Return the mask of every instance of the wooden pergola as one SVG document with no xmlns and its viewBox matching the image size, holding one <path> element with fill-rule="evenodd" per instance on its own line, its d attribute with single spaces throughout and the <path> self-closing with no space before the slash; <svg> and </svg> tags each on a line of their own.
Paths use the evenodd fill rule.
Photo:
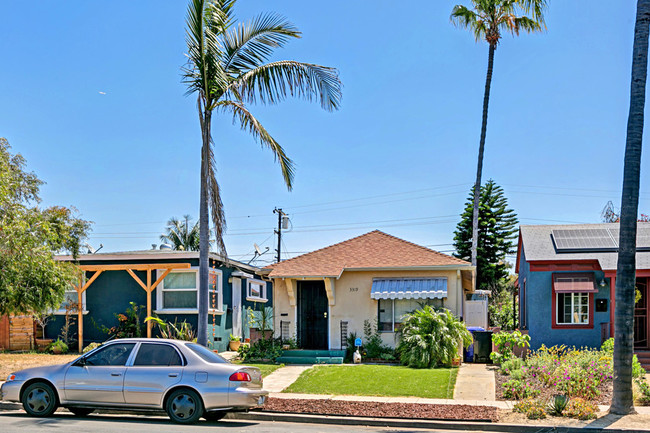
<svg viewBox="0 0 650 433">
<path fill-rule="evenodd" d="M 103 271 L 127 271 L 131 276 L 147 293 L 147 316 L 151 316 L 151 293 L 173 269 L 187 269 L 192 266 L 188 263 L 157 263 L 155 264 L 125 264 L 103 265 L 78 265 L 79 269 L 85 272 L 94 272 L 92 276 L 84 283 L 83 276 L 80 276 L 79 283 L 74 287 L 78 295 L 79 308 L 77 308 L 78 312 L 78 328 L 79 352 L 81 353 L 83 349 L 83 317 L 82 294 L 99 276 Z M 152 270 L 164 270 L 163 274 L 156 280 L 152 284 Z M 146 283 L 141 280 L 133 271 L 146 271 Z M 149 320 L 147 323 L 147 337 L 151 339 L 151 330 L 152 324 Z"/>
</svg>

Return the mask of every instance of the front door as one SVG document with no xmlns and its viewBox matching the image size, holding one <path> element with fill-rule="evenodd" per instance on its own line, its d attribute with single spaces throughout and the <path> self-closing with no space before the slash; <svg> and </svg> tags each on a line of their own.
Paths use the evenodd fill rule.
<svg viewBox="0 0 650 433">
<path fill-rule="evenodd" d="M 324 281 L 298 281 L 298 337 L 301 348 L 308 349 L 324 350 L 328 349 L 328 335 L 327 331 L 328 321 L 328 301 L 325 289 Z"/>
<path fill-rule="evenodd" d="M 640 292 L 641 296 L 638 302 L 636 302 L 634 312 L 634 347 L 638 349 L 649 349 L 648 332 L 648 278 L 637 278 L 636 283 L 636 289 Z"/>
</svg>

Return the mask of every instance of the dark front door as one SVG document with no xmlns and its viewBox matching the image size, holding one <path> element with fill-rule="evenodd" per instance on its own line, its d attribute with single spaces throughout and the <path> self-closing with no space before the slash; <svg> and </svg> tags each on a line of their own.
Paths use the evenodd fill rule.
<svg viewBox="0 0 650 433">
<path fill-rule="evenodd" d="M 637 278 L 636 283 L 636 289 L 642 294 L 637 303 L 636 301 L 634 312 L 634 347 L 640 349 L 645 349 L 649 348 L 648 335 L 648 278 Z"/>
<path fill-rule="evenodd" d="M 298 337 L 301 348 L 324 350 L 328 349 L 327 339 L 328 309 L 328 301 L 323 281 L 298 281 Z"/>
</svg>

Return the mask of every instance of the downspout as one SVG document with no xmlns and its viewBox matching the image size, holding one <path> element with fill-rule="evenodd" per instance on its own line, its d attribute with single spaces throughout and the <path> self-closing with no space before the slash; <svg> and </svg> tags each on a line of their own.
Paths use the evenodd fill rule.
<svg viewBox="0 0 650 433">
<path fill-rule="evenodd" d="M 464 315 L 464 295 L 462 285 L 462 279 L 461 270 L 457 268 L 456 275 L 456 283 L 457 303 L 456 301 L 457 314 L 460 319 L 462 319 Z"/>
</svg>

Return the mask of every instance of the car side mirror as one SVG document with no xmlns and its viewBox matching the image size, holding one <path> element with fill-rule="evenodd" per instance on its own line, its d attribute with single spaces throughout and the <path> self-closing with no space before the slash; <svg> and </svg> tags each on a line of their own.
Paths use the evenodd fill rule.
<svg viewBox="0 0 650 433">
<path fill-rule="evenodd" d="M 82 357 L 73 365 L 78 366 L 86 366 L 86 358 L 84 357 Z"/>
</svg>

